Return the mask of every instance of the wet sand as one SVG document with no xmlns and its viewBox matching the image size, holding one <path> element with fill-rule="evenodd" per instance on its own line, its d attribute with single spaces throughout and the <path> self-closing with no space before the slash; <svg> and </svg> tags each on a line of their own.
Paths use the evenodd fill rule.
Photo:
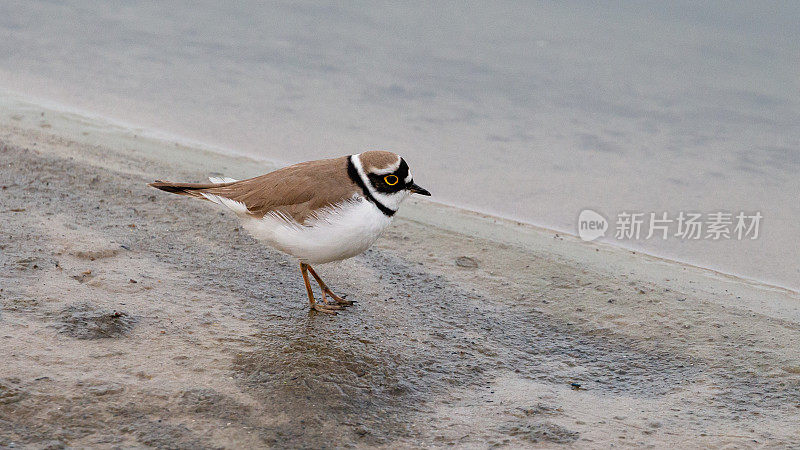
<svg viewBox="0 0 800 450">
<path fill-rule="evenodd" d="M 267 164 L 167 142 L 86 118 L 8 102 L 0 110 L 0 361 L 0 446 L 59 447 L 266 447 L 554 446 L 798 446 L 797 418 L 800 411 L 800 300 L 799 294 L 606 246 L 581 243 L 572 237 L 422 201 L 409 202 L 386 234 L 363 256 L 318 268 L 333 289 L 359 302 L 336 317 L 309 312 L 296 262 L 255 242 L 239 227 L 235 217 L 211 204 L 161 193 L 145 186 L 152 179 L 201 180 L 213 173 L 242 178 L 271 169 Z"/>
</svg>

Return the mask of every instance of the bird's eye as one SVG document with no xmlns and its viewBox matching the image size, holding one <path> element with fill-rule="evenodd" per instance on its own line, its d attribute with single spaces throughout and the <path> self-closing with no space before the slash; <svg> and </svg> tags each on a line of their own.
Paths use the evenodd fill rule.
<svg viewBox="0 0 800 450">
<path fill-rule="evenodd" d="M 388 175 L 384 177 L 384 179 L 385 183 L 391 186 L 395 185 L 399 182 L 399 178 L 397 176 L 393 175 Z"/>
</svg>

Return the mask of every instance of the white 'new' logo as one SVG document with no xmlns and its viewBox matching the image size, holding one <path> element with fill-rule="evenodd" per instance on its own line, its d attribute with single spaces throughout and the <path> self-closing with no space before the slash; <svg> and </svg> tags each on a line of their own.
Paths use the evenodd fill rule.
<svg viewBox="0 0 800 450">
<path fill-rule="evenodd" d="M 605 233 L 608 228 L 608 221 L 601 214 L 590 209 L 585 209 L 580 212 L 578 220 L 578 236 L 584 241 L 592 241 L 605 235 Z"/>
</svg>

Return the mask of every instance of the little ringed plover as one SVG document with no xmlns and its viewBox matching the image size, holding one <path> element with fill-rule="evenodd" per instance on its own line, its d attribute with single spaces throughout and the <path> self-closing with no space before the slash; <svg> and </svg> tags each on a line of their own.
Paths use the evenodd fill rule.
<svg viewBox="0 0 800 450">
<path fill-rule="evenodd" d="M 228 178 L 210 178 L 210 183 L 177 183 L 157 181 L 149 185 L 164 191 L 204 199 L 229 208 L 238 215 L 244 228 L 256 238 L 283 252 L 298 258 L 311 309 L 333 314 L 338 310 L 353 303 L 334 294 L 311 266 L 350 258 L 367 250 L 389 225 L 401 202 L 413 193 L 429 196 L 429 192 L 415 183 L 407 163 L 399 155 L 384 151 L 370 151 L 332 159 L 303 162 L 256 177 L 240 181 Z M 308 277 L 309 272 L 322 289 L 322 303 L 316 302 Z M 334 300 L 335 304 L 328 301 L 326 294 Z"/>
</svg>

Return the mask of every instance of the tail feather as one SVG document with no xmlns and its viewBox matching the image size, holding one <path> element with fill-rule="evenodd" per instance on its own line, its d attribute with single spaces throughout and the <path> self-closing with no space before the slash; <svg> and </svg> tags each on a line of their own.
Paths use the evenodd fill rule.
<svg viewBox="0 0 800 450">
<path fill-rule="evenodd" d="M 226 207 L 243 216 L 249 213 L 247 206 L 241 202 L 224 197 L 208 191 L 210 189 L 228 186 L 236 183 L 239 181 L 228 178 L 227 181 L 216 180 L 212 178 L 210 183 L 178 183 L 166 182 L 158 180 L 148 185 L 167 192 L 189 196 L 213 202 Z"/>
<path fill-rule="evenodd" d="M 243 216 L 249 213 L 247 206 L 242 202 L 234 200 L 209 192 L 209 189 L 223 187 L 236 183 L 236 179 L 230 182 L 220 182 L 202 183 L 179 183 L 165 182 L 159 180 L 148 185 L 167 192 L 189 196 L 213 202 L 226 207 Z"/>
<path fill-rule="evenodd" d="M 232 184 L 231 182 L 221 183 L 175 183 L 158 180 L 148 185 L 160 190 L 173 193 L 180 195 L 186 195 L 194 197 L 206 199 L 202 191 L 206 189 L 226 186 Z"/>
<path fill-rule="evenodd" d="M 223 176 L 221 177 L 213 176 L 208 178 L 211 183 L 218 184 L 232 183 L 240 180 L 237 180 L 229 177 L 225 177 Z"/>
</svg>

